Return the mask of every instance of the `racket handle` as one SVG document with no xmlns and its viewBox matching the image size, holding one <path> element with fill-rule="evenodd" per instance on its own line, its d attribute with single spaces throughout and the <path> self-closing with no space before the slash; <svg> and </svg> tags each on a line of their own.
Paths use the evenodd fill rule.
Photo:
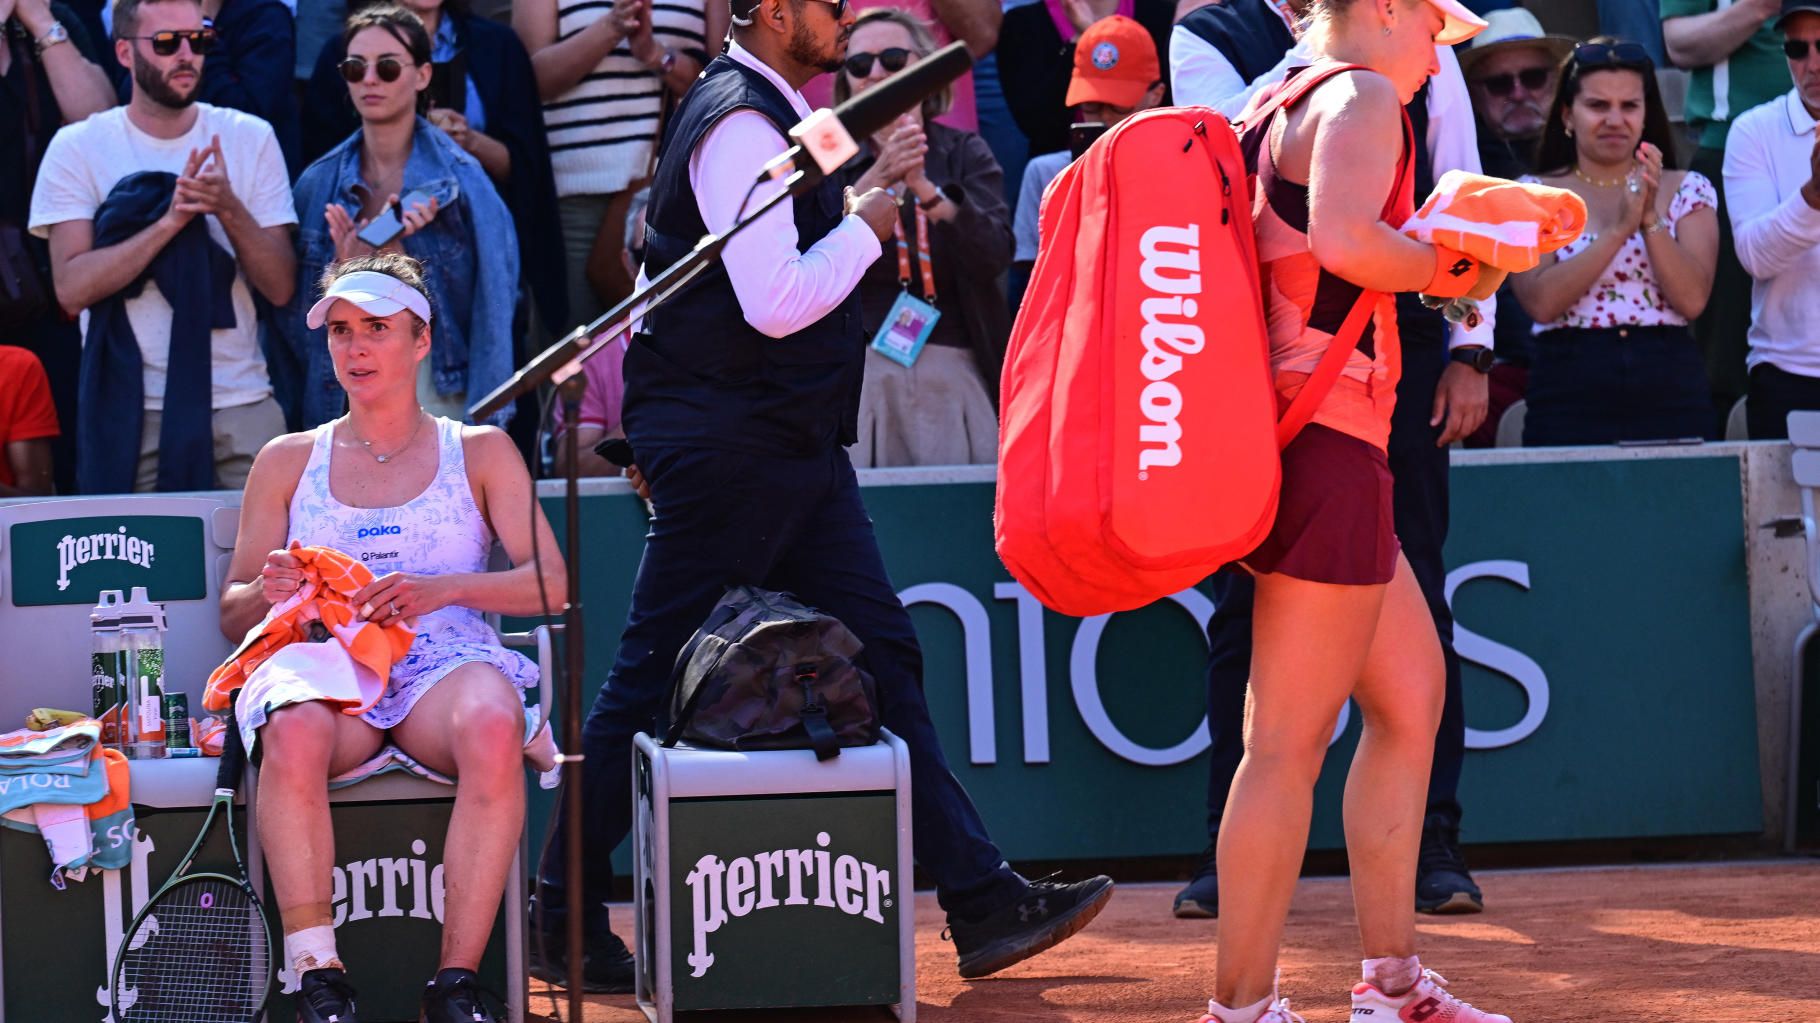
<svg viewBox="0 0 1820 1023">
<path fill-rule="evenodd" d="M 218 767 L 216 789 L 237 790 L 246 763 L 246 751 L 231 705 L 227 713 L 222 755 Z"/>
</svg>

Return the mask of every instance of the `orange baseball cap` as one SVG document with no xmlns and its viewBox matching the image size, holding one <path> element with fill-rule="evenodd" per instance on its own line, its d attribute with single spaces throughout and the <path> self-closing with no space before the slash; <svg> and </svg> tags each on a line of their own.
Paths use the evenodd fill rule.
<svg viewBox="0 0 1820 1023">
<path fill-rule="evenodd" d="M 1085 103 L 1102 103 L 1121 108 L 1134 108 L 1154 84 L 1163 78 L 1155 42 L 1145 28 L 1133 19 L 1113 14 L 1096 22 L 1080 36 L 1075 48 L 1073 72 L 1064 105 L 1071 107 Z"/>
</svg>

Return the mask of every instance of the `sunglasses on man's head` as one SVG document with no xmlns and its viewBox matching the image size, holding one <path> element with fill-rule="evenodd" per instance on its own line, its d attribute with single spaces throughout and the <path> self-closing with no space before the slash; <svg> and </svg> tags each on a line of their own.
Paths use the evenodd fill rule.
<svg viewBox="0 0 1820 1023">
<path fill-rule="evenodd" d="M 1553 72 L 1552 68 L 1529 68 L 1521 71 L 1487 76 L 1477 80 L 1477 84 L 1483 88 L 1490 95 L 1502 98 L 1513 94 L 1518 83 L 1529 93 L 1538 93 L 1544 90 L 1552 77 Z"/>
<path fill-rule="evenodd" d="M 857 78 L 865 77 L 870 74 L 875 60 L 888 72 L 893 73 L 904 69 L 913 53 L 905 48 L 893 47 L 876 52 L 862 52 L 850 54 L 846 60 L 845 67 L 850 76 Z"/>
<path fill-rule="evenodd" d="M 1577 45 L 1573 53 L 1573 60 L 1580 71 L 1610 67 L 1653 70 L 1654 63 L 1647 50 L 1638 43 L 1623 42 L 1615 44 L 1589 43 Z"/>
<path fill-rule="evenodd" d="M 1783 44 L 1783 51 L 1787 59 L 1794 61 L 1804 61 L 1808 56 L 1811 48 L 1820 47 L 1820 42 L 1795 39 L 1786 39 Z"/>
<path fill-rule="evenodd" d="M 400 78 L 406 63 L 395 57 L 385 55 L 370 64 L 375 69 L 380 80 L 387 83 L 395 82 Z M 338 66 L 344 80 L 351 84 L 361 83 L 365 78 L 369 63 L 366 59 L 359 57 L 347 57 Z"/>
<path fill-rule="evenodd" d="M 149 41 L 153 52 L 159 56 L 171 56 L 177 52 L 181 43 L 187 40 L 192 53 L 199 56 L 208 54 L 214 47 L 217 40 L 217 33 L 212 29 L 205 28 L 200 30 L 162 31 L 145 36 L 127 37 L 132 39 Z"/>
</svg>

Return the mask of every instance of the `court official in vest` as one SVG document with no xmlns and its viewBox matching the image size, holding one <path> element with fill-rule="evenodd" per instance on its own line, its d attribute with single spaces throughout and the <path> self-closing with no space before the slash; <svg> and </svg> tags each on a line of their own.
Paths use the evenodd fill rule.
<svg viewBox="0 0 1820 1023">
<path fill-rule="evenodd" d="M 617 658 L 584 726 L 585 819 L 559 825 L 586 829 L 584 890 L 564 891 L 563 838 L 553 840 L 541 869 L 542 976 L 563 980 L 562 935 L 568 911 L 586 914 L 585 977 L 590 988 L 630 990 L 630 958 L 609 928 L 604 903 L 612 888 L 608 853 L 625 837 L 631 818 L 629 747 L 635 732 L 653 729 L 677 653 L 731 583 L 785 590 L 842 620 L 864 643 L 863 665 L 877 681 L 883 723 L 911 747 L 914 854 L 937 888 L 965 977 L 985 976 L 1050 947 L 1098 913 L 1112 893 L 1106 876 L 1069 884 L 1029 882 L 1010 868 L 947 765 L 923 695 L 921 653 L 912 624 L 886 573 L 845 446 L 854 441 L 866 347 L 856 286 L 892 234 L 899 206 L 882 188 L 856 194 L 827 181 L 774 210 L 727 245 L 722 260 L 647 319 L 626 353 L 623 422 L 655 509 Z M 671 121 L 658 158 L 648 215 L 645 275 L 654 276 L 686 255 L 704 234 L 728 230 L 742 206 L 755 209 L 777 186 L 769 183 L 745 202 L 759 167 L 786 150 L 785 130 L 811 112 L 799 89 L 813 77 L 842 68 L 855 20 L 844 0 L 734 0 L 732 42 L 689 90 Z"/>
</svg>

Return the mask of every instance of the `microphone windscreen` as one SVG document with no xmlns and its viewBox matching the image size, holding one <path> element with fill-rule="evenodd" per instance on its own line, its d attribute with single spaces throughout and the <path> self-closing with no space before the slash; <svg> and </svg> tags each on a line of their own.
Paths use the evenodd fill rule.
<svg viewBox="0 0 1820 1023">
<path fill-rule="evenodd" d="M 833 111 L 855 140 L 862 140 L 879 131 L 970 70 L 973 62 L 964 42 L 956 41 L 905 68 L 864 92 L 854 96 Z"/>
</svg>

